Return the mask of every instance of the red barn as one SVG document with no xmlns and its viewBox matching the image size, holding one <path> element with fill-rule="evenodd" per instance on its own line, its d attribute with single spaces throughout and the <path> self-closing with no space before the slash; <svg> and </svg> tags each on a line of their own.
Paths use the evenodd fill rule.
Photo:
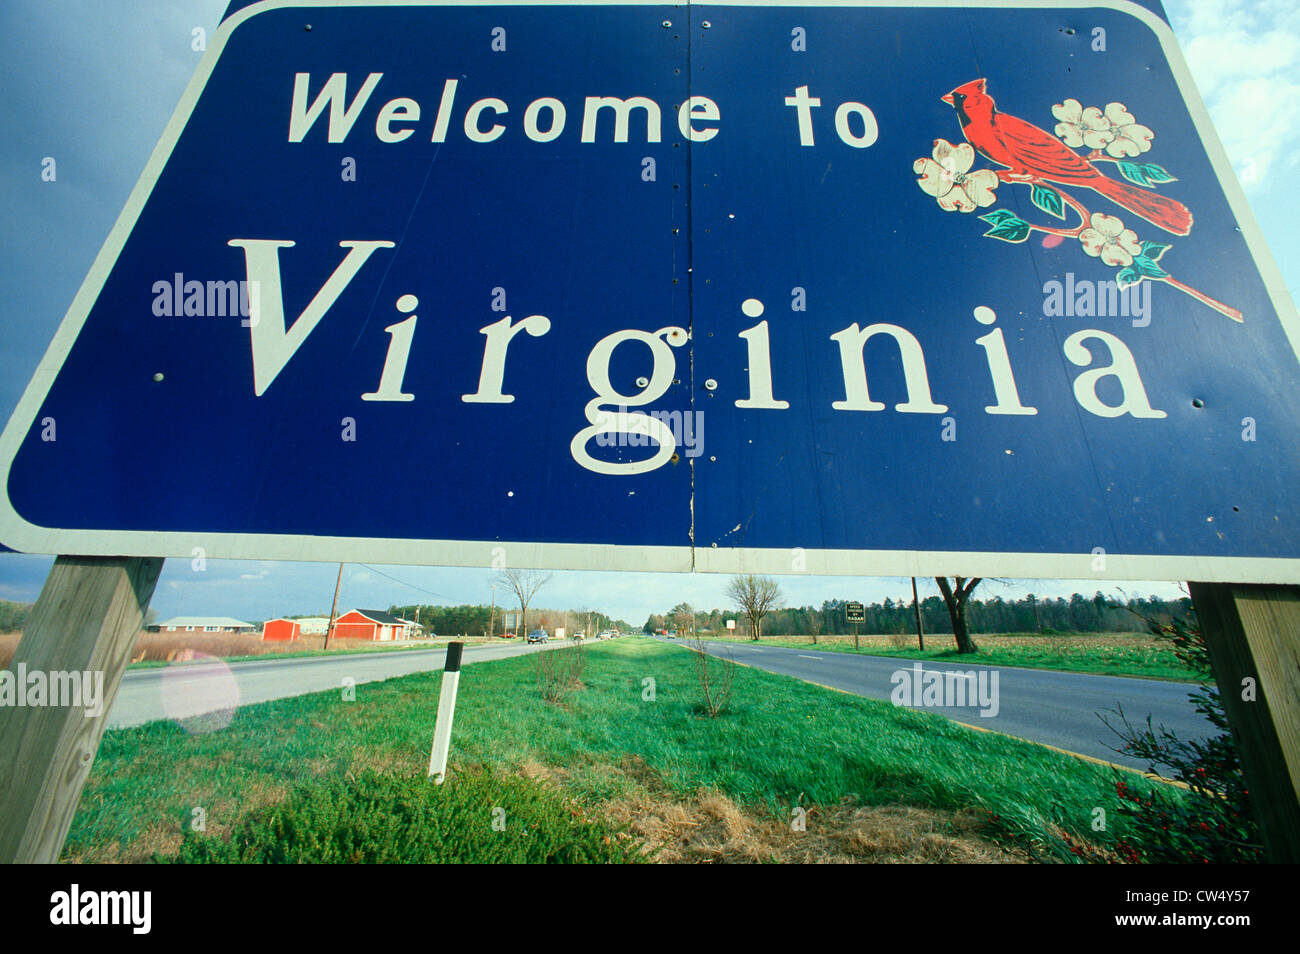
<svg viewBox="0 0 1300 954">
<path fill-rule="evenodd" d="M 262 636 L 262 641 L 291 641 L 299 639 L 301 634 L 299 622 L 281 618 L 268 621 L 264 625 Z"/>
<path fill-rule="evenodd" d="M 373 610 L 355 609 L 337 618 L 331 633 L 331 639 L 356 639 L 378 641 L 400 640 L 408 638 L 408 628 L 409 624 L 386 612 Z"/>
</svg>

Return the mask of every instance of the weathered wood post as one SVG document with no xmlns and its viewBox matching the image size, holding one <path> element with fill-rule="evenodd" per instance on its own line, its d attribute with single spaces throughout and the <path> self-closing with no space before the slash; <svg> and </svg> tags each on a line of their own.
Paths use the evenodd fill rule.
<svg viewBox="0 0 1300 954">
<path fill-rule="evenodd" d="M 1300 586 L 1190 583 L 1191 592 L 1225 710 L 1239 749 L 1250 796 L 1264 835 L 1269 861 L 1294 863 L 1300 861 Z"/>
<path fill-rule="evenodd" d="M 58 556 L 27 623 L 11 664 L 13 672 L 42 673 L 47 682 L 53 673 L 102 673 L 102 695 L 92 716 L 83 704 L 0 707 L 0 862 L 49 863 L 57 861 L 95 757 L 122 676 L 126 668 L 164 560 L 160 558 Z M 70 700 L 49 698 L 45 702 L 66 702 Z"/>
</svg>

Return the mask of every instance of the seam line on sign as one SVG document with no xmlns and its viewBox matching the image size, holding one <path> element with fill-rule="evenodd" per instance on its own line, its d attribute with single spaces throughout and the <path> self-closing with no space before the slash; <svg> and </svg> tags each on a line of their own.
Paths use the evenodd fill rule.
<svg viewBox="0 0 1300 954">
<path fill-rule="evenodd" d="M 1043 747 L 1073 757 L 1100 765 L 1144 776 L 1150 780 L 1182 788 L 1190 789 L 1185 783 L 1170 779 L 1148 772 L 1035 740 L 1012 735 L 996 730 L 964 722 L 940 713 L 932 713 L 964 727 Z M 785 673 L 777 672 L 741 662 L 733 658 L 731 661 L 736 664 L 774 675 L 784 676 L 831 691 L 874 702 L 882 701 L 847 690 Z"/>
<path fill-rule="evenodd" d="M 689 406 L 693 428 L 696 399 L 695 360 L 695 343 L 694 248 L 693 213 L 694 195 L 693 140 L 688 135 L 685 140 L 686 189 L 685 198 L 686 264 L 687 323 L 689 368 L 688 377 L 690 399 Z M 686 26 L 682 33 L 686 41 L 685 64 L 685 97 L 683 105 L 689 102 L 694 86 L 692 48 L 694 23 L 691 1 L 687 0 L 685 8 Z M 696 455 L 688 458 L 690 469 L 689 524 L 690 572 L 696 571 Z M 697 431 L 696 440 L 701 440 Z"/>
<path fill-rule="evenodd" d="M 395 246 L 384 271 L 378 282 L 363 324 L 349 351 L 349 355 L 355 355 L 357 346 L 367 330 L 377 308 L 380 294 L 395 263 L 396 259 L 402 250 L 412 222 L 424 195 L 442 144 L 439 144 L 428 164 L 423 182 L 401 231 L 399 238 L 395 240 Z"/>
</svg>

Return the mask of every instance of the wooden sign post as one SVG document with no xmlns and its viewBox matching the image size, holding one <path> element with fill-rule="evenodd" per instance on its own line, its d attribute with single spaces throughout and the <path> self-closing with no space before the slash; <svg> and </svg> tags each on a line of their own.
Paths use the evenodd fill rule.
<svg viewBox="0 0 1300 954">
<path fill-rule="evenodd" d="M 1190 583 L 1190 588 L 1220 694 L 1238 748 L 1255 814 L 1263 832 L 1269 861 L 1300 863 L 1300 586 Z"/>
<path fill-rule="evenodd" d="M 122 676 L 126 668 L 163 563 L 161 558 L 90 557 L 58 556 L 27 622 L 12 662 L 13 673 L 39 674 L 48 686 L 43 704 L 0 707 L 0 863 L 56 863 L 95 757 Z M 93 715 L 76 699 L 72 705 L 44 704 L 70 701 L 53 697 L 54 674 L 70 674 L 102 680 Z"/>
</svg>

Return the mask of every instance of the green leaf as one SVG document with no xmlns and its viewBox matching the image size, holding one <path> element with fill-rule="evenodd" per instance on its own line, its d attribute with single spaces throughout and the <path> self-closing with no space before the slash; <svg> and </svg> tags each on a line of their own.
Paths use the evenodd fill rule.
<svg viewBox="0 0 1300 954">
<path fill-rule="evenodd" d="M 1158 183 L 1179 181 L 1167 172 L 1164 168 L 1157 164 L 1149 163 L 1141 166 L 1143 173 L 1147 179 L 1153 183 Z"/>
<path fill-rule="evenodd" d="M 1158 261 L 1167 250 L 1173 246 L 1152 241 L 1145 241 L 1141 243 L 1141 254 L 1153 261 Z"/>
<path fill-rule="evenodd" d="M 1168 277 L 1169 273 L 1164 270 L 1153 260 L 1143 255 L 1134 256 L 1133 262 L 1133 266 L 1143 277 L 1158 278 Z"/>
<path fill-rule="evenodd" d="M 1139 283 L 1143 280 L 1143 276 L 1137 272 L 1137 270 L 1131 267 L 1126 267 L 1117 274 L 1116 280 L 1118 289 L 1123 290 Z"/>
<path fill-rule="evenodd" d="M 995 226 L 999 226 L 1010 220 L 1020 221 L 1018 216 L 1009 210 L 1001 209 L 997 209 L 978 217 L 978 218 Z"/>
<path fill-rule="evenodd" d="M 1031 197 L 1034 205 L 1060 219 L 1065 219 L 1063 200 L 1057 191 L 1048 186 L 1040 184 L 1034 184 Z"/>
<path fill-rule="evenodd" d="M 1116 163 L 1122 175 L 1129 180 L 1139 185 L 1149 187 L 1151 184 L 1146 178 L 1143 173 L 1141 164 L 1131 162 L 1121 161 Z"/>
<path fill-rule="evenodd" d="M 1146 187 L 1150 187 L 1158 183 L 1177 181 L 1177 179 L 1168 173 L 1164 168 L 1157 164 L 1149 163 L 1144 164 L 1120 160 L 1117 164 L 1121 173 L 1124 177 L 1137 184 Z"/>
<path fill-rule="evenodd" d="M 1008 220 L 983 234 L 988 237 L 993 237 L 1008 242 L 1015 243 L 1024 242 L 1031 230 L 1030 225 L 1017 217 L 1013 217 L 1013 220 Z"/>
</svg>

